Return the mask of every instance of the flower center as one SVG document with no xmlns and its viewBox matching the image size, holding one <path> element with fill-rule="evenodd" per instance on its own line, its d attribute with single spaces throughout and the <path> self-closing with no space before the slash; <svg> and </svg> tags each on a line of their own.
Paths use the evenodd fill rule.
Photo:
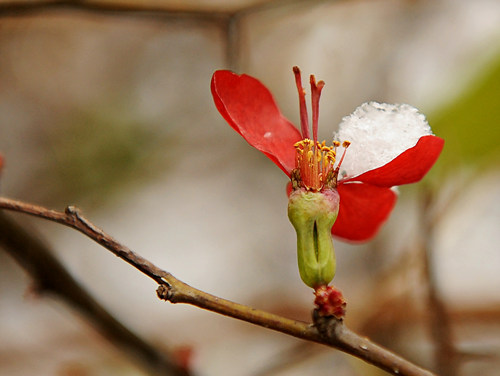
<svg viewBox="0 0 500 376">
<path fill-rule="evenodd" d="M 336 152 L 337 142 L 332 146 L 326 146 L 324 140 L 321 144 L 307 138 L 296 143 L 294 146 L 296 150 L 296 172 L 293 176 L 298 180 L 297 182 L 300 187 L 313 191 L 320 191 L 326 186 L 331 186 L 334 181 L 334 165 L 336 158 Z"/>
<path fill-rule="evenodd" d="M 319 101 L 322 89 L 325 85 L 323 81 L 316 82 L 314 75 L 310 76 L 312 110 L 312 129 L 313 139 L 310 139 L 310 135 L 307 110 L 305 99 L 305 91 L 302 86 L 301 79 L 301 73 L 299 67 L 294 67 L 293 70 L 299 96 L 299 100 L 301 124 L 301 131 L 303 139 L 295 144 L 296 154 L 296 168 L 292 172 L 292 185 L 293 189 L 297 189 L 302 188 L 308 191 L 318 192 L 324 189 L 333 189 L 336 187 L 339 168 L 344 158 L 346 150 L 350 143 L 349 141 L 344 141 L 342 145 L 345 148 L 341 159 L 336 168 L 334 166 L 336 159 L 336 151 L 340 144 L 338 141 L 334 141 L 332 146 L 326 146 L 325 140 L 320 144 L 317 139 L 319 112 Z"/>
</svg>

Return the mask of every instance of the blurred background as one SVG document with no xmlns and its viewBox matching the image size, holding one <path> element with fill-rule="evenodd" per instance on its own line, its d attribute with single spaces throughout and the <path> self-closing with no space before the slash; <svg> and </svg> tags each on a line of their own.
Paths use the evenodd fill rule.
<svg viewBox="0 0 500 376">
<path fill-rule="evenodd" d="M 426 114 L 435 134 L 447 140 L 443 154 L 427 178 L 412 187 L 402 187 L 396 209 L 377 237 L 366 245 L 349 245 L 336 240 L 338 271 L 334 283 L 348 299 L 346 325 L 417 363 L 445 375 L 495 375 L 500 365 L 500 100 L 500 3 L 496 0 L 362 0 L 342 1 L 188 0 L 109 0 L 56 2 L 0 0 L 0 149 L 5 161 L 0 183 L 1 195 L 61 210 L 71 203 L 83 209 L 87 217 L 124 244 L 183 281 L 215 295 L 300 320 L 310 321 L 313 293 L 300 280 L 296 264 L 295 233 L 286 216 L 285 176 L 273 163 L 252 148 L 224 122 L 213 105 L 209 84 L 214 69 L 230 69 L 257 77 L 270 88 L 286 117 L 298 124 L 298 103 L 291 69 L 294 65 L 326 82 L 321 104 L 320 137 L 330 141 L 339 121 L 366 100 L 412 104 Z M 192 307 L 158 301 L 154 282 L 74 230 L 23 215 L 7 214 L 54 254 L 81 285 L 126 326 L 162 351 L 187 355 L 192 375 L 383 375 L 381 371 L 333 349 L 304 342 Z M 0 375 L 145 375 L 147 371 L 124 350 L 105 339 L 75 307 L 51 294 L 37 294 L 32 277 L 0 247 Z"/>
</svg>

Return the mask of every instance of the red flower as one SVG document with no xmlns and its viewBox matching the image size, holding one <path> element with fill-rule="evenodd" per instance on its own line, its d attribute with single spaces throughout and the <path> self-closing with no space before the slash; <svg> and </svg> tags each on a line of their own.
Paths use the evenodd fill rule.
<svg viewBox="0 0 500 376">
<path fill-rule="evenodd" d="M 416 182 L 422 179 L 436 161 L 444 145 L 444 140 L 429 133 L 419 138 L 417 142 L 383 165 L 354 175 L 339 174 L 339 163 L 334 171 L 327 165 L 325 172 L 335 171 L 335 185 L 340 197 L 339 215 L 332 229 L 332 235 L 351 241 L 364 241 L 372 238 L 389 215 L 394 206 L 397 197 L 391 187 Z M 227 122 L 235 130 L 252 146 L 264 153 L 293 180 L 292 172 L 301 167 L 298 158 L 298 141 L 310 138 L 307 122 L 307 112 L 305 108 L 304 92 L 300 83 L 300 71 L 294 67 L 299 92 L 301 112 L 301 132 L 282 115 L 268 89 L 256 79 L 247 75 L 238 75 L 228 71 L 216 71 L 212 77 L 211 88 L 216 107 Z M 320 81 L 317 84 L 311 75 L 313 111 L 313 145 L 317 144 L 317 131 L 319 96 L 324 83 Z M 324 181 L 310 183 L 319 191 L 323 188 Z M 349 139 L 353 147 L 357 140 Z M 327 150 L 336 150 L 337 144 Z"/>
</svg>

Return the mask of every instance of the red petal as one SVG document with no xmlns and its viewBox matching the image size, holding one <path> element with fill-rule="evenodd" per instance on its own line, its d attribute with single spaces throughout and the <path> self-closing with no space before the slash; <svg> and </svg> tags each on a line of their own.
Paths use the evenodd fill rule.
<svg viewBox="0 0 500 376">
<path fill-rule="evenodd" d="M 268 89 L 256 79 L 247 75 L 237 75 L 229 71 L 216 71 L 212 77 L 211 88 L 215 104 L 221 114 L 229 124 L 234 129 L 252 146 L 264 153 L 272 160 L 288 175 L 295 167 L 295 150 L 293 145 L 302 139 L 300 131 L 282 115 Z"/>
<path fill-rule="evenodd" d="M 337 187 L 340 198 L 340 204 L 338 217 L 332 229 L 332 234 L 343 239 L 357 242 L 361 241 L 365 241 L 375 236 L 378 230 L 388 217 L 392 210 L 395 204 L 397 196 L 393 191 L 388 188 L 374 186 L 362 183 L 349 183 L 345 184 L 339 184 Z"/>
<path fill-rule="evenodd" d="M 366 172 L 356 177 L 350 178 L 343 182 L 356 181 L 367 183 L 381 187 L 389 187 L 417 182 L 423 178 L 436 161 L 439 156 L 444 145 L 444 140 L 431 134 L 420 138 L 415 146 L 407 150 L 385 165 L 375 169 Z"/>
</svg>

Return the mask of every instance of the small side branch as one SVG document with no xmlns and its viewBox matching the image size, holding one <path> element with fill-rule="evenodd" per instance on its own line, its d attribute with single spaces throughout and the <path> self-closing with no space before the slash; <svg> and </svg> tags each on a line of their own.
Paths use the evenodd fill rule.
<svg viewBox="0 0 500 376">
<path fill-rule="evenodd" d="M 313 324 L 286 318 L 217 297 L 192 287 L 179 280 L 169 273 L 159 268 L 118 242 L 109 235 L 86 219 L 76 207 L 69 207 L 63 212 L 54 211 L 39 206 L 0 197 L 0 208 L 25 213 L 59 223 L 78 230 L 157 282 L 160 286 L 157 291 L 159 298 L 175 303 L 183 303 L 188 304 L 299 338 L 333 347 L 357 357 L 394 375 L 421 376 L 433 376 L 432 372 L 423 369 L 348 329 L 341 320 L 321 317 L 315 312 Z"/>
</svg>

